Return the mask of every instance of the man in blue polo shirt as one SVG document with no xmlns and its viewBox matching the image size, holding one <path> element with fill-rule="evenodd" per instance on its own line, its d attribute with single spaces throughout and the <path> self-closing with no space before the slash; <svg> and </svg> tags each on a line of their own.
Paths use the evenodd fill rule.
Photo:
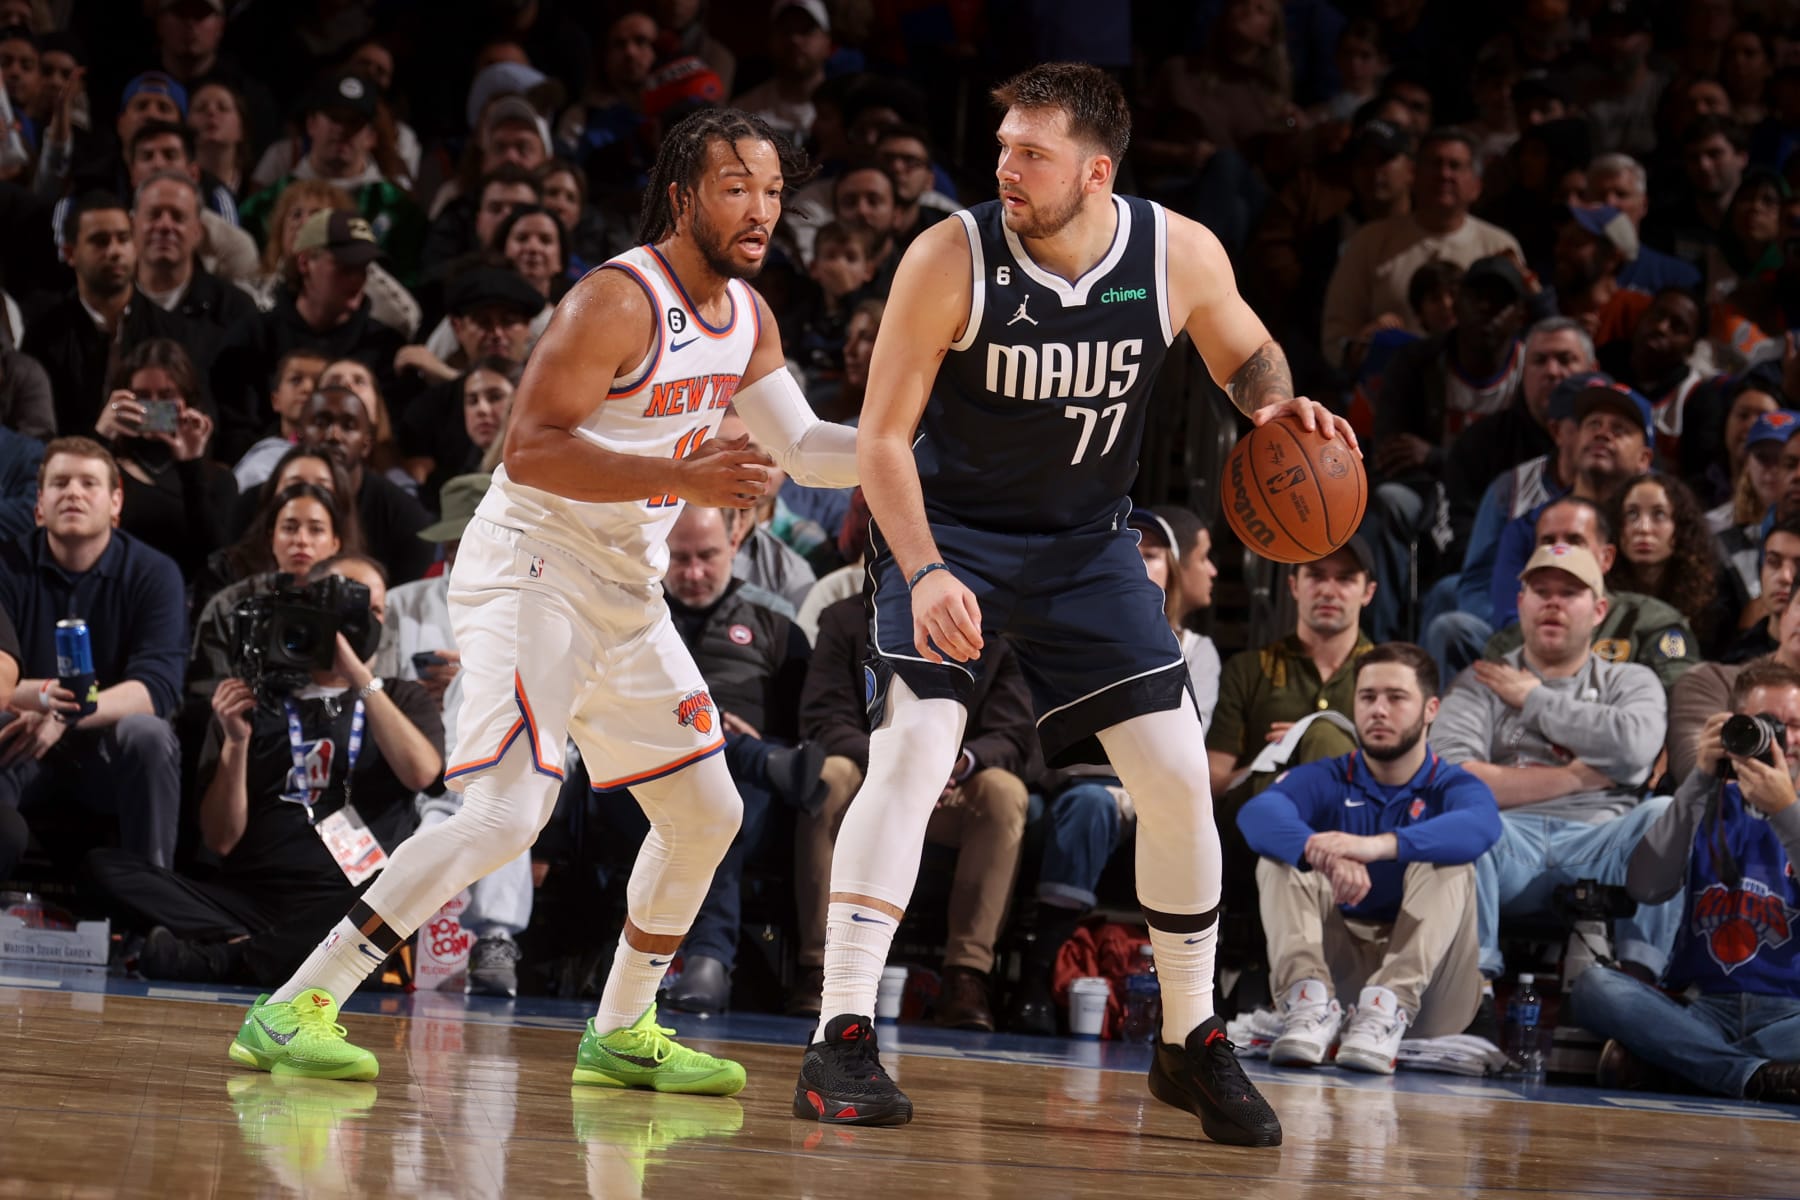
<svg viewBox="0 0 1800 1200">
<path fill-rule="evenodd" d="M 1719 712 L 1707 721 L 1696 738 L 1695 767 L 1629 857 L 1626 888 L 1640 904 L 1660 903 L 1686 888 L 1682 920 L 1660 990 L 1616 970 L 1592 969 L 1578 977 L 1569 1000 L 1579 1025 L 1611 1039 L 1600 1059 L 1603 1085 L 1668 1084 L 1667 1075 L 1712 1094 L 1788 1104 L 1800 1103 L 1800 947 L 1793 926 L 1800 913 L 1800 887 L 1793 863 L 1800 858 L 1800 815 L 1795 776 L 1800 767 L 1800 672 L 1775 661 L 1758 661 L 1739 673 L 1730 691 L 1731 712 L 1747 716 L 1766 714 L 1782 727 L 1791 756 L 1776 743 L 1759 758 L 1726 753 L 1722 732 L 1732 713 Z M 1695 993 L 1686 1003 L 1668 994 Z"/>
<path fill-rule="evenodd" d="M 10 616 L 21 646 L 21 679 L 10 697 L 14 717 L 0 728 L 0 806 L 23 812 L 65 799 L 117 816 L 122 845 L 162 868 L 173 865 L 179 814 L 178 742 L 168 719 L 178 701 L 187 646 L 183 583 L 174 560 L 114 528 L 123 500 L 118 463 L 92 439 L 70 436 L 49 443 L 39 478 L 38 527 L 15 541 L 0 543 L 0 607 Z M 55 626 L 69 616 L 87 621 L 99 690 L 97 710 L 76 720 L 73 695 L 57 686 Z"/>
<path fill-rule="evenodd" d="M 1354 718 L 1361 750 L 1290 770 L 1240 811 L 1237 822 L 1259 858 L 1257 873 L 1262 917 L 1284 1029 L 1270 1052 L 1274 1065 L 1317 1065 L 1329 1057 L 1342 1025 L 1337 1065 L 1363 1071 L 1391 1074 L 1399 1044 L 1409 1028 L 1419 1037 L 1460 1033 L 1475 1016 L 1481 997 L 1474 863 L 1501 834 L 1498 807 L 1487 785 L 1428 750 L 1424 736 L 1438 709 L 1438 669 L 1428 653 L 1409 643 L 1385 643 L 1364 654 L 1355 667 Z M 1359 988 L 1359 1000 L 1345 1024 L 1334 993 Z"/>
</svg>

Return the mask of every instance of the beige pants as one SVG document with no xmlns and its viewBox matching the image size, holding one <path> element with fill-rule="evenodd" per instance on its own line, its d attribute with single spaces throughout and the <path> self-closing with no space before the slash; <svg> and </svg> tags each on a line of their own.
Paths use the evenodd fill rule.
<svg viewBox="0 0 1800 1200">
<path fill-rule="evenodd" d="M 993 968 L 995 944 L 1003 924 L 1017 872 L 1028 805 L 1028 790 L 1017 776 L 1000 768 L 981 769 L 942 800 L 931 816 L 926 833 L 927 842 L 959 847 L 950 898 L 945 966 L 967 967 L 985 974 Z M 800 925 L 797 961 L 803 966 L 822 966 L 823 960 L 833 846 L 844 816 L 864 777 L 855 763 L 841 756 L 829 756 L 821 773 L 829 792 L 817 816 L 799 818 L 796 833 L 797 906 Z M 892 802 L 890 797 L 870 796 L 864 803 Z"/>
<path fill-rule="evenodd" d="M 1330 881 L 1321 873 L 1301 870 L 1267 858 L 1259 858 L 1256 873 L 1276 1000 L 1280 1000 L 1295 983 L 1314 978 L 1332 984 L 1341 1003 L 1353 1003 L 1364 986 L 1386 986 L 1413 1018 L 1407 1036 L 1434 1037 L 1461 1033 L 1475 1016 L 1481 994 L 1473 865 L 1444 866 L 1413 862 L 1405 871 L 1404 895 L 1398 917 L 1391 925 L 1345 918 L 1333 898 Z"/>
</svg>

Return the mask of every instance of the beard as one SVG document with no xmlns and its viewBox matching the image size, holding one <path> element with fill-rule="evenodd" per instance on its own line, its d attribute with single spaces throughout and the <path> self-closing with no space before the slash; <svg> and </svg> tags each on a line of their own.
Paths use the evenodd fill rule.
<svg viewBox="0 0 1800 1200">
<path fill-rule="evenodd" d="M 1416 747 L 1425 734 L 1425 724 L 1422 718 L 1409 728 L 1401 731 L 1392 745 L 1379 747 L 1370 745 L 1365 742 L 1362 748 L 1366 757 L 1379 762 L 1388 762 L 1397 760 L 1403 757 Z"/>
<path fill-rule="evenodd" d="M 690 231 L 695 245 L 709 269 L 723 279 L 753 279 L 761 272 L 763 261 L 756 261 L 746 264 L 732 258 L 730 252 L 731 242 L 710 223 L 703 210 L 695 205 Z"/>
<path fill-rule="evenodd" d="M 1055 236 L 1073 220 L 1082 207 L 1083 193 L 1077 189 L 1072 191 L 1061 205 L 1053 207 L 1033 204 L 1034 216 L 1028 219 L 1022 216 L 1015 217 L 1012 213 L 1003 209 L 1003 219 L 1008 229 L 1021 238 L 1043 239 Z"/>
</svg>

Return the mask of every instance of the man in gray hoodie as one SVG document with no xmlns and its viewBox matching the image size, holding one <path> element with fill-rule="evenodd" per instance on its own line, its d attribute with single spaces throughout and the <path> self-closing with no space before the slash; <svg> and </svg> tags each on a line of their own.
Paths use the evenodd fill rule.
<svg viewBox="0 0 1800 1200">
<path fill-rule="evenodd" d="M 1577 545 L 1539 546 L 1520 574 L 1519 619 L 1525 642 L 1498 662 L 1480 661 L 1458 677 L 1431 730 L 1431 744 L 1444 760 L 1460 765 L 1491 788 L 1502 811 L 1502 839 L 1475 863 L 1482 973 L 1495 978 L 1504 968 L 1498 944 L 1498 918 L 1545 912 L 1557 886 L 1585 879 L 1623 885 L 1631 851 L 1670 800 L 1638 796 L 1658 757 L 1666 727 L 1666 696 L 1654 672 L 1642 665 L 1606 661 L 1590 649 L 1592 634 L 1608 610 L 1602 571 L 1593 553 Z M 1617 956 L 1628 968 L 1657 978 L 1665 965 L 1680 914 L 1677 900 L 1643 908 L 1617 926 Z"/>
</svg>

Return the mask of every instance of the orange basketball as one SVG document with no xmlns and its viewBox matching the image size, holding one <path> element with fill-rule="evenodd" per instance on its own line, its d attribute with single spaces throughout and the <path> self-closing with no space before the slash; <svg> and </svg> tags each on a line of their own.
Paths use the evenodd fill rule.
<svg viewBox="0 0 1800 1200">
<path fill-rule="evenodd" d="M 1361 524 L 1367 503 L 1368 483 L 1360 456 L 1343 438 L 1328 439 L 1317 431 L 1307 431 L 1293 414 L 1285 414 L 1240 438 L 1228 457 L 1223 484 L 1224 510 L 1231 528 L 1249 549 L 1275 562 L 1294 563 L 1317 561 L 1345 544 Z"/>
</svg>

